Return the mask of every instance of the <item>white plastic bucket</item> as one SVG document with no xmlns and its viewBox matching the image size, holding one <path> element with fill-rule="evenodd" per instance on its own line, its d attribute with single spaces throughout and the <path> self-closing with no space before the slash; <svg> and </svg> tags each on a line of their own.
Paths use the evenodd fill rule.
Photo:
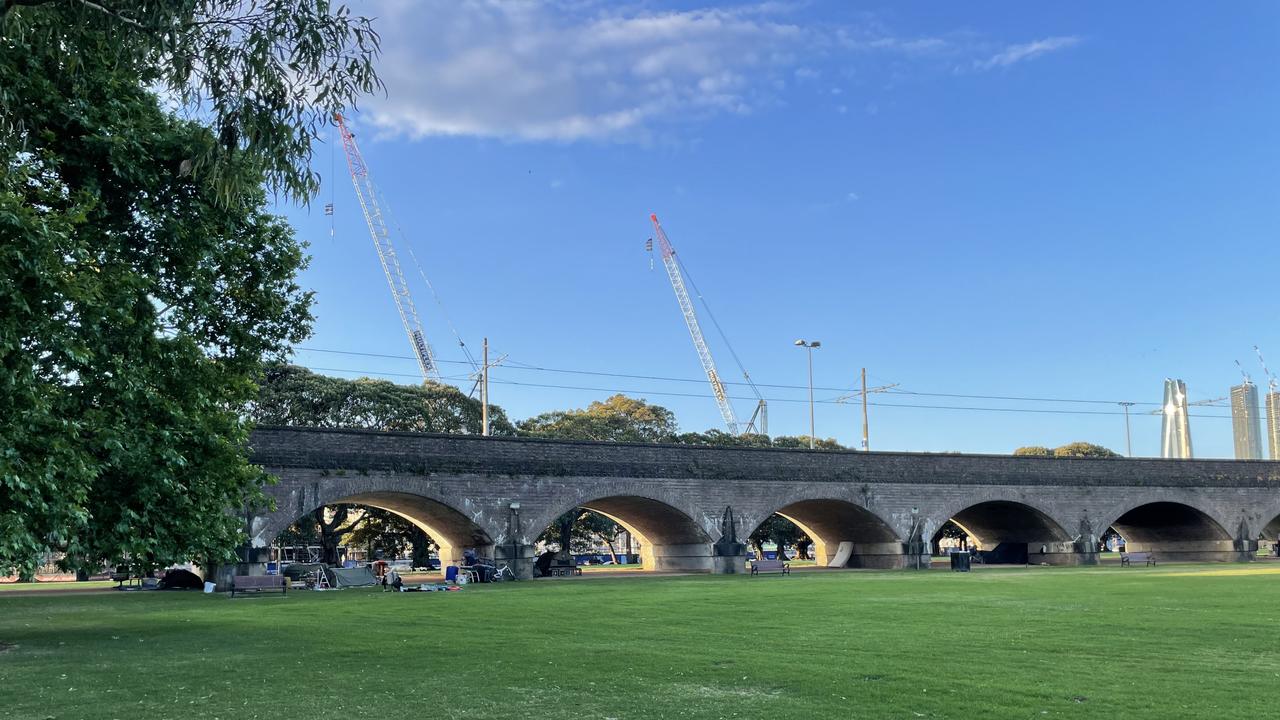
<svg viewBox="0 0 1280 720">
<path fill-rule="evenodd" d="M 203 586 L 203 590 L 205 594 L 210 594 L 214 592 L 216 587 L 214 582 L 210 582 L 206 581 Z"/>
</svg>

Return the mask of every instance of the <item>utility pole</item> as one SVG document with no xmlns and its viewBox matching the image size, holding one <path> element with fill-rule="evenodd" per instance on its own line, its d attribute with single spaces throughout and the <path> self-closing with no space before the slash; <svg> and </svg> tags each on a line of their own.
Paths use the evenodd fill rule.
<svg viewBox="0 0 1280 720">
<path fill-rule="evenodd" d="M 862 449 L 864 452 L 869 451 L 869 435 L 868 422 L 866 370 L 864 366 L 861 371 L 862 417 L 863 424 L 862 427 Z"/>
<path fill-rule="evenodd" d="M 483 358 L 481 384 L 482 420 L 482 435 L 486 437 L 490 435 L 489 415 L 489 363 L 488 352 L 489 346 L 487 336 L 483 340 Z"/>
<path fill-rule="evenodd" d="M 1132 457 L 1131 437 L 1130 426 L 1129 408 L 1135 404 L 1134 402 L 1119 402 L 1118 404 L 1124 407 L 1126 436 L 1126 457 Z"/>
</svg>

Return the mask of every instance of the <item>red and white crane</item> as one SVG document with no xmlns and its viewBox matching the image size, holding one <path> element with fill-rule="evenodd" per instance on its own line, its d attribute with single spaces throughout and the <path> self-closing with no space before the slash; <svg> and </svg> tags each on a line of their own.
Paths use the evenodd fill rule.
<svg viewBox="0 0 1280 720">
<path fill-rule="evenodd" d="M 419 315 L 400 265 L 386 220 L 378 201 L 377 191 L 353 135 L 347 127 L 342 116 L 335 113 L 334 118 L 340 131 L 353 184 L 370 232 L 376 251 L 404 329 L 410 341 L 424 379 L 438 379 L 439 375 L 432 350 L 426 338 Z"/>
<path fill-rule="evenodd" d="M 673 248 L 655 213 L 650 218 L 658 241 L 660 254 L 703 369 L 707 377 L 723 419 L 732 434 L 767 433 L 767 404 L 739 361 L 739 368 L 758 400 L 757 407 L 750 421 L 743 427 L 739 423 L 705 339 L 685 283 L 685 277 Z"/>
</svg>

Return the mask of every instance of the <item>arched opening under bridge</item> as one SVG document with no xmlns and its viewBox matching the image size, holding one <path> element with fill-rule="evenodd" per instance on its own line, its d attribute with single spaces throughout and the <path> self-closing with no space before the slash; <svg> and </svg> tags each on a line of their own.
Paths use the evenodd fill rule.
<svg viewBox="0 0 1280 720">
<path fill-rule="evenodd" d="M 494 545 L 488 534 L 458 510 L 440 501 L 418 495 L 395 492 L 366 492 L 334 499 L 301 515 L 273 536 L 276 557 L 285 561 L 334 565 L 350 560 L 359 564 L 373 560 L 404 561 L 411 567 L 431 567 L 437 571 L 447 565 L 461 563 L 468 549 L 484 559 L 493 557 Z"/>
<path fill-rule="evenodd" d="M 990 564 L 1079 564 L 1080 558 L 1072 536 L 1043 511 L 1021 502 L 1001 500 L 992 500 L 971 505 L 954 514 L 940 526 L 931 539 L 933 548 L 938 548 L 946 538 L 955 534 L 947 532 L 949 527 L 959 528 L 965 539 L 964 545 L 970 550 L 978 553 L 982 562 Z"/>
<path fill-rule="evenodd" d="M 660 500 L 636 495 L 616 495 L 598 498 L 571 507 L 557 517 L 540 537 L 544 540 L 540 551 L 549 552 L 555 547 L 557 566 L 568 561 L 565 549 L 577 559 L 583 555 L 608 555 L 614 560 L 626 556 L 628 566 L 650 571 L 679 572 L 709 572 L 712 567 L 711 538 L 687 513 Z"/>
<path fill-rule="evenodd" d="M 1203 511 L 1182 503 L 1162 501 L 1139 505 L 1122 514 L 1109 525 L 1120 537 L 1126 552 L 1152 552 L 1158 562 L 1189 561 L 1228 561 L 1240 559 L 1229 531 Z"/>
<path fill-rule="evenodd" d="M 794 502 L 777 509 L 774 514 L 792 522 L 812 541 L 812 553 L 816 565 L 820 567 L 872 568 L 884 569 L 905 567 L 905 558 L 902 540 L 888 523 L 870 510 L 851 502 L 835 499 L 808 499 Z"/>
</svg>

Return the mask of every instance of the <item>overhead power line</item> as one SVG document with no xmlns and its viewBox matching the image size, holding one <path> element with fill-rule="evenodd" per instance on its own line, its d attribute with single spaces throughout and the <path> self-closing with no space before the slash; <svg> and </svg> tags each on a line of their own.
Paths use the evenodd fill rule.
<svg viewBox="0 0 1280 720">
<path fill-rule="evenodd" d="M 937 405 L 881 402 L 869 402 L 869 406 L 891 408 L 983 412 L 1020 413 L 1066 415 L 1095 415 L 1118 416 L 1125 415 L 1122 411 L 1076 410 L 1041 408 L 1015 408 Z M 685 397 L 705 399 L 713 397 L 705 393 L 596 387 L 491 379 L 490 383 L 544 389 L 553 389 L 620 394 L 672 397 Z M 305 366 L 314 371 L 350 373 L 375 376 L 421 378 L 418 374 L 377 371 L 364 369 Z M 765 398 L 768 402 L 807 403 L 807 399 L 791 398 Z M 1190 417 L 1230 419 L 1231 415 L 1193 414 Z M 838 400 L 833 398 L 814 401 L 819 404 L 836 405 Z M 753 397 L 729 396 L 729 399 L 750 401 Z M 466 379 L 466 375 L 441 379 Z"/>
<path fill-rule="evenodd" d="M 965 399 L 1084 404 L 1117 405 L 1120 401 L 1112 400 L 991 395 L 986 394 L 939 393 L 899 389 L 887 390 L 886 394 Z M 684 378 L 665 376 L 558 368 L 528 364 L 508 359 L 507 368 L 512 369 L 563 374 L 700 384 L 706 384 L 706 379 Z M 414 360 L 413 356 L 403 355 L 335 350 L 306 347 L 295 348 L 309 352 L 403 360 Z M 806 385 L 754 383 L 754 387 L 803 391 L 808 389 Z M 814 386 L 815 390 L 845 393 L 853 391 L 848 387 Z M 437 358 L 436 363 L 470 364 L 462 360 L 448 360 Z M 1134 405 L 1160 407 L 1160 402 L 1135 402 Z M 723 381 L 723 385 L 748 386 L 745 382 Z M 729 399 L 752 400 L 757 398 L 738 396 Z M 707 395 L 695 395 L 700 398 Z"/>
</svg>

